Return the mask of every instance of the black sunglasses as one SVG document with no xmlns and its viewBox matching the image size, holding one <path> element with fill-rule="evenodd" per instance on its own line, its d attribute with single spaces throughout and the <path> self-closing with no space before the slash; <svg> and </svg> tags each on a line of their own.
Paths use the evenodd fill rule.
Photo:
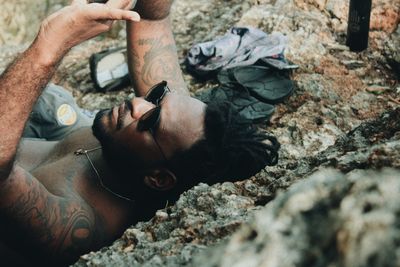
<svg viewBox="0 0 400 267">
<path fill-rule="evenodd" d="M 170 90 L 167 85 L 167 81 L 163 81 L 157 84 L 151 88 L 147 94 L 144 99 L 149 102 L 153 103 L 156 107 L 148 111 L 140 117 L 136 128 L 140 131 L 155 130 L 158 125 L 160 119 L 161 109 L 160 104 L 164 97 Z"/>
<path fill-rule="evenodd" d="M 140 131 L 149 131 L 151 134 L 154 141 L 158 147 L 165 161 L 167 162 L 166 156 L 161 148 L 154 135 L 154 133 L 159 124 L 161 112 L 161 108 L 160 104 L 165 96 L 170 90 L 167 85 L 167 81 L 162 81 L 151 88 L 147 94 L 144 99 L 149 102 L 153 103 L 156 107 L 148 111 L 140 117 L 138 121 L 137 128 Z"/>
</svg>

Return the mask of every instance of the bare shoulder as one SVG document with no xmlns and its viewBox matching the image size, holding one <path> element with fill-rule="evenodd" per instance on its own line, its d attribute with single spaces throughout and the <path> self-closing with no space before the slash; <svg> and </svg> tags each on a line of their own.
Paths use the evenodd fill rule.
<svg viewBox="0 0 400 267">
<path fill-rule="evenodd" d="M 25 241 L 31 246 L 37 247 L 39 254 L 51 255 L 58 261 L 60 258 L 62 262 L 70 262 L 76 259 L 80 255 L 93 249 L 100 247 L 106 241 L 107 237 L 101 218 L 95 214 L 94 210 L 81 198 L 72 196 L 67 198 L 58 196 L 51 193 L 36 179 L 28 172 L 19 166 L 15 166 L 9 178 L 5 181 L 0 183 L 0 219 L 8 221 L 12 228 L 9 233 L 11 240 L 14 233 L 23 233 L 24 236 L 29 237 Z"/>
<path fill-rule="evenodd" d="M 23 138 L 22 137 L 19 147 L 17 155 L 17 160 L 20 166 L 27 170 L 30 170 L 35 168 L 48 158 L 48 156 L 54 149 L 59 142 L 57 141 L 48 141 L 39 139 Z"/>
<path fill-rule="evenodd" d="M 97 141 L 92 134 L 91 127 L 83 127 L 74 131 L 60 141 L 52 141 L 30 138 L 22 138 L 20 142 L 16 159 L 20 166 L 29 171 L 41 165 L 46 162 L 59 160 L 61 158 L 84 146 L 92 146 L 92 143 L 96 143 L 93 146 L 97 145 Z"/>
</svg>

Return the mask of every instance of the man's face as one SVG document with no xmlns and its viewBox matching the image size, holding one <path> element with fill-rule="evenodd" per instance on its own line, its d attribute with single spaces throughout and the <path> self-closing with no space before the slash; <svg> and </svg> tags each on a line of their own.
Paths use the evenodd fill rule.
<svg viewBox="0 0 400 267">
<path fill-rule="evenodd" d="M 164 97 L 159 105 L 161 107 L 160 120 L 156 125 L 153 132 L 147 131 L 140 131 L 137 126 L 139 121 L 145 113 L 157 106 L 142 97 L 137 97 L 111 109 L 99 112 L 93 124 L 93 132 L 102 145 L 106 160 L 110 163 L 113 168 L 123 172 L 129 172 L 132 176 L 146 169 L 157 167 L 158 164 L 165 164 L 163 154 L 168 161 L 176 152 L 185 150 L 189 148 L 203 136 L 205 104 L 197 99 L 172 93 L 167 93 Z"/>
</svg>

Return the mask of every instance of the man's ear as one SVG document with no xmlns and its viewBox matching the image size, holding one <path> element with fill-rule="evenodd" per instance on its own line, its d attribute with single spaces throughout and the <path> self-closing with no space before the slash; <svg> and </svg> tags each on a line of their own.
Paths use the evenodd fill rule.
<svg viewBox="0 0 400 267">
<path fill-rule="evenodd" d="M 144 177 L 144 183 L 151 188 L 152 188 L 159 191 L 164 191 L 172 189 L 175 185 L 177 181 L 177 179 L 175 175 L 170 170 L 163 168 L 161 169 L 157 169 L 149 171 Z"/>
</svg>

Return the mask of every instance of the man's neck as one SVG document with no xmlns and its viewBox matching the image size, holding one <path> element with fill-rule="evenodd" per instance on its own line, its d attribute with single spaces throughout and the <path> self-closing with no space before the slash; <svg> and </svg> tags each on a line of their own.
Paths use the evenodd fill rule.
<svg viewBox="0 0 400 267">
<path fill-rule="evenodd" d="M 106 190 L 115 196 L 125 201 L 127 196 L 121 195 L 125 188 L 117 182 L 122 180 L 118 176 L 118 175 L 110 166 L 105 159 L 101 145 L 97 139 L 92 135 L 91 131 L 83 134 L 86 135 L 85 141 L 75 152 L 79 150 L 80 152 L 79 154 L 87 158 L 87 164 L 90 165 L 94 175 L 98 179 L 98 183 Z"/>
</svg>

